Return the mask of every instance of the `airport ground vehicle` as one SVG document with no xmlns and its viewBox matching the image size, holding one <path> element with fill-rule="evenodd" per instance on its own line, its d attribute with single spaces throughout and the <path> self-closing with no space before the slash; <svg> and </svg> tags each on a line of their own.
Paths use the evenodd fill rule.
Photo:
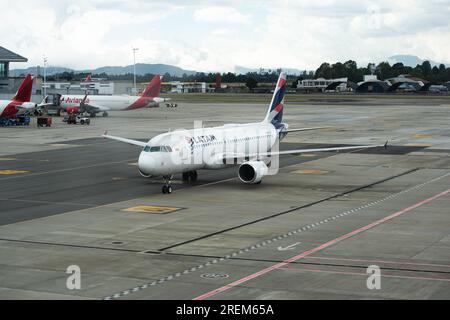
<svg viewBox="0 0 450 320">
<path fill-rule="evenodd" d="M 29 115 L 27 115 L 23 114 L 15 117 L 9 118 L 0 118 L 0 126 L 28 126 L 30 123 L 31 119 Z"/>
<path fill-rule="evenodd" d="M 46 116 L 41 116 L 37 117 L 37 126 L 40 127 L 51 127 L 52 123 L 52 117 Z"/>
<path fill-rule="evenodd" d="M 166 103 L 166 107 L 169 107 L 167 108 L 171 107 L 174 108 L 172 107 L 176 107 L 179 106 L 175 103 Z"/>
<path fill-rule="evenodd" d="M 90 123 L 90 118 L 75 114 L 76 113 L 72 113 L 67 115 L 63 118 L 63 122 L 65 122 L 68 124 L 74 124 L 89 125 Z"/>
</svg>

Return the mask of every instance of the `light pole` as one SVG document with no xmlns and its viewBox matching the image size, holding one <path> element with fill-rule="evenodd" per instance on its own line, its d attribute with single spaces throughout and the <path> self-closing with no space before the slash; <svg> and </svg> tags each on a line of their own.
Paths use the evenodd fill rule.
<svg viewBox="0 0 450 320">
<path fill-rule="evenodd" d="M 136 58 L 135 60 L 136 55 L 136 51 L 140 49 L 137 48 L 133 48 L 132 51 L 133 49 L 134 67 L 134 82 L 133 80 L 134 88 L 134 94 L 136 95 L 137 92 L 136 87 Z"/>
<path fill-rule="evenodd" d="M 46 96 L 46 73 L 47 61 L 48 61 L 46 56 L 44 54 L 43 58 L 44 62 L 44 74 L 43 91 L 43 98 L 47 97 Z"/>
</svg>

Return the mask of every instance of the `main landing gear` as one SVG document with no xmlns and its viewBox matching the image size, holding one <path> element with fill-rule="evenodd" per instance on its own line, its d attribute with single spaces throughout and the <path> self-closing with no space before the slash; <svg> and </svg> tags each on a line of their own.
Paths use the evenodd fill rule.
<svg viewBox="0 0 450 320">
<path fill-rule="evenodd" d="M 172 181 L 173 175 L 169 175 L 171 176 L 163 176 L 164 182 L 165 183 L 163 187 L 162 188 L 162 193 L 165 194 L 171 194 L 172 192 L 171 179 Z"/>
<path fill-rule="evenodd" d="M 184 182 L 193 182 L 197 181 L 197 178 L 198 176 L 196 171 L 190 171 L 182 174 L 182 178 Z"/>
</svg>

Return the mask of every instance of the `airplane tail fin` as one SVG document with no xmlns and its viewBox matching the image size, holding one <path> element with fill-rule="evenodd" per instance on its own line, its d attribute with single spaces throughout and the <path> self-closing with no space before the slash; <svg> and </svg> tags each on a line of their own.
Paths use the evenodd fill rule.
<svg viewBox="0 0 450 320">
<path fill-rule="evenodd" d="M 28 74 L 22 83 L 18 90 L 16 94 L 12 99 L 12 100 L 22 102 L 30 102 L 31 98 L 32 89 L 33 81 L 32 83 L 33 78 L 32 78 L 31 74 Z"/>
<path fill-rule="evenodd" d="M 283 71 L 279 77 L 273 95 L 267 114 L 264 120 L 265 122 L 269 122 L 273 124 L 277 128 L 281 127 L 284 105 L 284 95 L 286 91 L 286 75 Z"/>
<path fill-rule="evenodd" d="M 161 86 L 162 80 L 162 76 L 160 75 L 155 75 L 153 78 L 146 87 L 142 93 L 141 97 L 158 97 L 160 93 Z"/>
</svg>

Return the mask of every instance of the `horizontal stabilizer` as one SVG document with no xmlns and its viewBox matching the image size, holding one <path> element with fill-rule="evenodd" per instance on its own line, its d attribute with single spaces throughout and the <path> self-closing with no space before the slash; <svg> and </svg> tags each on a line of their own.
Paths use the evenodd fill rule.
<svg viewBox="0 0 450 320">
<path fill-rule="evenodd" d="M 307 128 L 291 129 L 283 130 L 280 132 L 285 133 L 295 132 L 308 131 L 324 129 L 328 129 L 333 127 L 327 126 L 325 127 L 315 127 Z"/>
</svg>

